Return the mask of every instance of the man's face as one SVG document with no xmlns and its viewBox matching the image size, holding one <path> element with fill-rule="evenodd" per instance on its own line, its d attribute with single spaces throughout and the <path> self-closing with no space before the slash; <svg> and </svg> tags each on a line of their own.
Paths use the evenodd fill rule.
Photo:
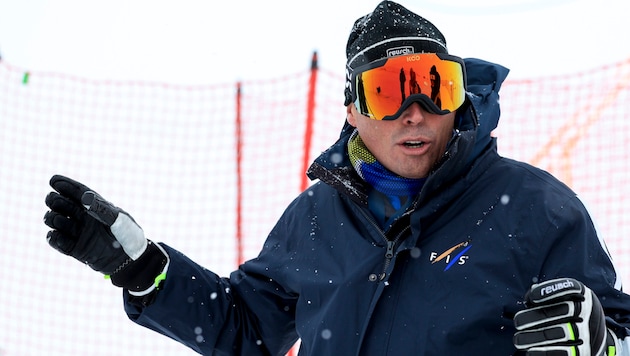
<svg viewBox="0 0 630 356">
<path fill-rule="evenodd" d="M 424 110 L 418 103 L 414 103 L 403 112 L 400 117 L 395 120 L 381 121 L 372 119 L 359 113 L 353 103 L 347 106 L 347 119 L 350 125 L 356 127 L 362 140 L 370 151 L 382 165 L 391 171 L 403 177 L 410 178 L 422 178 L 427 176 L 436 163 L 442 156 L 451 137 L 454 124 L 455 112 L 444 115 L 431 114 Z"/>
</svg>

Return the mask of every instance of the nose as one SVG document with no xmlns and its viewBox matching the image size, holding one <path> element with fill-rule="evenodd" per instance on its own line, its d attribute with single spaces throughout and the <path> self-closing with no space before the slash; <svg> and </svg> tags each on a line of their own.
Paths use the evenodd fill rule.
<svg viewBox="0 0 630 356">
<path fill-rule="evenodd" d="M 401 114 L 400 119 L 406 124 L 412 125 L 417 124 L 423 121 L 427 112 L 416 102 L 411 105 Z"/>
</svg>

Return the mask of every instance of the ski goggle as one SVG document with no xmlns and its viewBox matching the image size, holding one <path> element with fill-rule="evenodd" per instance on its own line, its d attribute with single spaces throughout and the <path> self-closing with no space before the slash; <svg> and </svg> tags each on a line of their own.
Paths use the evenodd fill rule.
<svg viewBox="0 0 630 356">
<path fill-rule="evenodd" d="M 461 58 L 445 54 L 427 53 L 396 56 L 375 61 L 354 70 L 351 77 L 352 95 L 352 101 L 360 113 L 372 119 L 379 120 L 395 120 L 412 102 L 419 102 L 424 109 L 434 114 L 442 115 L 456 110 L 465 102 L 466 78 L 464 62 Z"/>
</svg>

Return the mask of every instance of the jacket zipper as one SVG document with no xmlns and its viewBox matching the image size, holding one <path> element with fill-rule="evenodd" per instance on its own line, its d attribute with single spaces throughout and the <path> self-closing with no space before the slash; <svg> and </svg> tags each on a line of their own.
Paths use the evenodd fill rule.
<svg viewBox="0 0 630 356">
<path fill-rule="evenodd" d="M 383 235 L 386 240 L 387 244 L 387 249 L 385 255 L 385 261 L 383 271 L 379 276 L 379 280 L 384 280 L 386 276 L 386 272 L 392 260 L 393 260 L 395 248 L 400 239 L 403 235 L 409 228 L 407 225 L 396 237 L 394 240 L 389 240 Z"/>
<path fill-rule="evenodd" d="M 386 276 L 386 272 L 394 257 L 395 250 L 396 246 L 400 239 L 407 230 L 409 230 L 409 226 L 405 226 L 405 228 L 397 234 L 397 236 L 392 240 L 387 238 L 381 227 L 375 222 L 371 216 L 366 213 L 363 209 L 359 209 L 363 215 L 370 223 L 373 226 L 379 231 L 381 236 L 387 245 L 385 256 L 384 266 L 382 272 L 378 276 L 378 280 L 380 281 L 384 280 Z M 399 219 L 405 216 L 408 213 L 404 213 Z"/>
</svg>

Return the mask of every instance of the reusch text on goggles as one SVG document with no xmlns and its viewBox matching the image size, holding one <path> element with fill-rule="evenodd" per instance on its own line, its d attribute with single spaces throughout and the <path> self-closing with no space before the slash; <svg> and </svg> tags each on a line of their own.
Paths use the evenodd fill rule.
<svg viewBox="0 0 630 356">
<path fill-rule="evenodd" d="M 444 114 L 457 110 L 465 101 L 465 85 L 466 81 L 464 63 L 461 58 L 445 54 L 425 53 L 420 53 L 392 57 L 372 62 L 353 71 L 351 80 L 353 101 L 358 111 L 362 114 L 376 120 L 395 120 L 409 104 L 417 101 L 428 111 L 435 114 Z"/>
</svg>

